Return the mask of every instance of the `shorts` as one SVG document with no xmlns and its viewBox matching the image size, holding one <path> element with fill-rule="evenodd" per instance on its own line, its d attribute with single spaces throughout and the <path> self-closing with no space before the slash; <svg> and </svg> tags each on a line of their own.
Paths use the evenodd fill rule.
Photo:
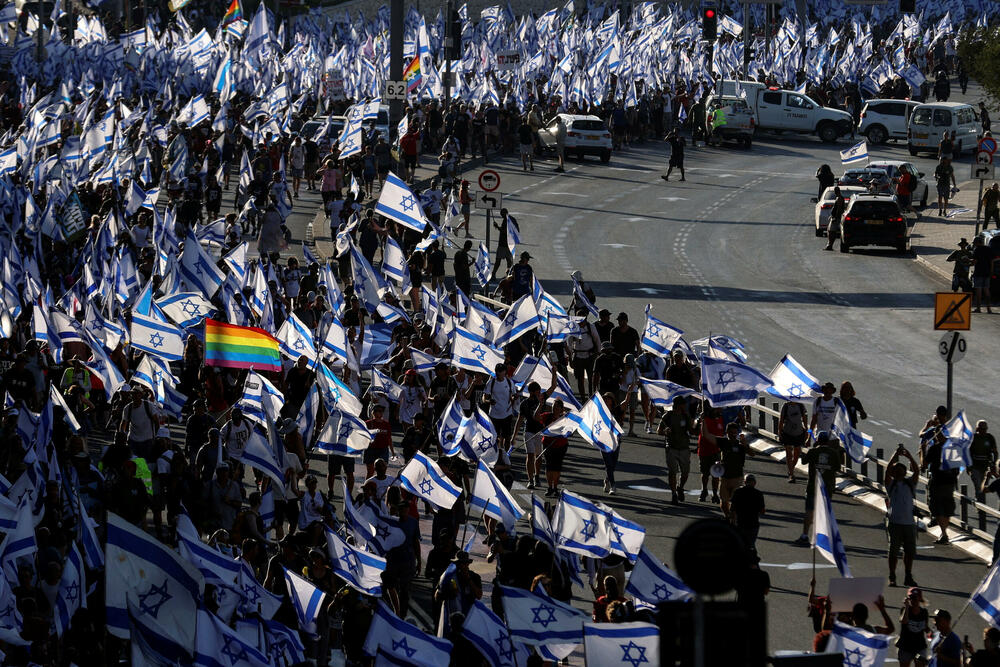
<svg viewBox="0 0 1000 667">
<path fill-rule="evenodd" d="M 471 211 L 471 205 L 467 203 L 461 205 L 461 213 L 465 216 L 466 216 L 470 215 Z"/>
<path fill-rule="evenodd" d="M 290 175 L 294 178 L 302 178 L 304 174 L 304 168 L 298 168 L 292 167 L 289 169 Z"/>
<path fill-rule="evenodd" d="M 897 554 L 901 546 L 906 556 L 914 556 L 916 548 L 916 525 L 911 525 L 888 523 L 887 529 L 889 544 L 889 555 L 893 556 Z"/>
<path fill-rule="evenodd" d="M 366 464 L 373 464 L 378 460 L 382 460 L 388 462 L 389 458 L 389 452 L 388 448 L 375 448 L 370 446 L 364 450 L 363 461 Z"/>
<path fill-rule="evenodd" d="M 702 475 L 710 475 L 712 465 L 719 461 L 719 453 L 709 455 L 699 456 L 699 468 Z"/>
<path fill-rule="evenodd" d="M 530 156 L 533 150 L 533 146 L 530 144 L 520 144 L 520 156 L 525 157 Z"/>
<path fill-rule="evenodd" d="M 691 454 L 689 450 L 666 447 L 666 459 L 669 472 L 673 475 L 677 474 L 678 468 L 683 476 L 687 476 L 690 471 Z"/>
<path fill-rule="evenodd" d="M 990 285 L 990 276 L 972 276 L 972 284 L 974 288 L 987 289 Z"/>
<path fill-rule="evenodd" d="M 524 441 L 526 453 L 536 455 L 542 451 L 541 438 L 538 434 L 530 433 L 525 430 L 524 437 Z"/>
<path fill-rule="evenodd" d="M 343 473 L 353 475 L 355 463 L 355 459 L 351 457 L 331 454 L 328 458 L 328 477 L 333 477 Z"/>
<path fill-rule="evenodd" d="M 940 198 L 949 199 L 951 196 L 951 190 L 950 185 L 946 184 L 937 184 L 937 193 Z"/>
<path fill-rule="evenodd" d="M 497 432 L 499 438 L 504 439 L 509 439 L 513 431 L 513 424 L 514 418 L 510 416 L 503 418 L 490 418 Z"/>
<path fill-rule="evenodd" d="M 563 468 L 563 461 L 566 455 L 568 449 L 567 445 L 562 447 L 551 447 L 544 450 L 544 456 L 546 467 L 546 471 L 561 472 Z"/>
<path fill-rule="evenodd" d="M 499 127 L 494 125 L 486 125 L 485 128 L 485 133 L 487 137 L 499 137 Z"/>
<path fill-rule="evenodd" d="M 583 373 L 592 374 L 593 372 L 594 357 L 590 356 L 585 358 L 581 358 L 578 356 L 574 356 L 571 362 L 571 367 L 575 376 L 580 377 Z"/>
<path fill-rule="evenodd" d="M 404 155 L 403 158 L 405 166 L 410 169 L 415 169 L 417 161 L 417 155 Z"/>
<path fill-rule="evenodd" d="M 929 511 L 932 517 L 949 517 L 953 516 L 955 512 L 954 487 L 952 484 L 928 484 L 927 488 L 928 492 L 928 501 Z"/>
<path fill-rule="evenodd" d="M 898 649 L 898 661 L 902 663 L 906 662 L 913 663 L 918 659 L 926 663 L 928 659 L 926 648 L 919 651 L 909 651 L 901 649 Z"/>
<path fill-rule="evenodd" d="M 779 436 L 779 443 L 784 446 L 789 447 L 797 447 L 801 448 L 805 443 L 807 434 L 804 430 L 800 435 L 792 435 L 782 432 Z"/>
<path fill-rule="evenodd" d="M 671 155 L 668 162 L 668 167 L 673 168 L 683 168 L 683 157 L 679 156 Z"/>
</svg>

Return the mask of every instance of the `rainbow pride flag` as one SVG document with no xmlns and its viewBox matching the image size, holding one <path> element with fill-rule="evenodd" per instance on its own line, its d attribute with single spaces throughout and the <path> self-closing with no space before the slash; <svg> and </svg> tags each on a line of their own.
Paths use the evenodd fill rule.
<svg viewBox="0 0 1000 667">
<path fill-rule="evenodd" d="M 243 15 L 240 0 L 232 0 L 232 1 L 223 18 L 222 25 L 225 26 L 235 21 L 242 19 Z"/>
<path fill-rule="evenodd" d="M 272 335 L 261 329 L 253 327 L 245 327 L 233 325 L 208 318 L 205 322 L 205 365 L 244 369 L 253 369 L 259 371 L 281 371 L 282 367 L 279 352 L 279 343 Z"/>
<path fill-rule="evenodd" d="M 413 59 L 405 69 L 402 76 L 403 80 L 407 83 L 407 93 L 412 92 L 420 85 L 422 77 L 420 66 L 420 60 L 419 55 L 413 58 Z"/>
</svg>

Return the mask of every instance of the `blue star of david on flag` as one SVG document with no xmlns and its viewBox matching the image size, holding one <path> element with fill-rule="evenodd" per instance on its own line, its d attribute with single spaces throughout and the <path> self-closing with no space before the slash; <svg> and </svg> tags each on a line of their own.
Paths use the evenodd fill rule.
<svg viewBox="0 0 1000 667">
<path fill-rule="evenodd" d="M 795 383 L 788 387 L 788 395 L 792 397 L 801 397 L 805 395 L 805 390 L 803 386 L 799 383 Z"/>
<path fill-rule="evenodd" d="M 513 656 L 513 652 L 510 646 L 510 642 L 509 638 L 503 635 L 495 637 L 494 642 L 497 646 L 497 650 L 500 657 L 504 660 L 511 660 Z"/>
<path fill-rule="evenodd" d="M 224 645 L 220 653 L 228 658 L 231 665 L 236 665 L 238 662 L 248 660 L 249 656 L 245 648 L 237 643 L 234 638 L 227 635 L 222 635 Z"/>
<path fill-rule="evenodd" d="M 424 479 L 419 485 L 421 492 L 425 494 L 429 494 L 434 488 L 434 486 L 430 480 Z"/>
<path fill-rule="evenodd" d="M 543 604 L 537 607 L 531 609 L 533 616 L 532 622 L 541 624 L 543 628 L 547 628 L 547 626 L 557 620 L 554 612 L 554 608 Z"/>
<path fill-rule="evenodd" d="M 482 436 L 479 440 L 477 446 L 478 451 L 484 452 L 488 451 L 492 446 L 492 438 L 486 436 Z"/>
<path fill-rule="evenodd" d="M 168 580 L 164 578 L 163 584 L 158 587 L 152 583 L 148 592 L 139 595 L 139 606 L 140 610 L 156 618 L 162 605 L 169 601 L 173 596 L 168 593 Z"/>
<path fill-rule="evenodd" d="M 844 667 L 863 667 L 863 662 L 864 654 L 858 649 L 848 649 L 844 651 Z"/>
<path fill-rule="evenodd" d="M 645 656 L 646 648 L 637 644 L 630 640 L 627 644 L 623 644 L 619 646 L 623 651 L 622 663 L 630 663 L 633 667 L 637 667 L 643 663 L 648 663 L 649 661 Z M 633 655 L 633 650 L 636 653 Z"/>
<path fill-rule="evenodd" d="M 155 333 L 150 336 L 149 342 L 153 347 L 158 349 L 164 344 L 164 340 L 161 334 Z"/>
<path fill-rule="evenodd" d="M 388 527 L 383 524 L 379 524 L 375 530 L 376 534 L 380 540 L 386 540 L 390 535 L 390 531 Z"/>
<path fill-rule="evenodd" d="M 597 529 L 597 523 L 596 519 L 592 518 L 584 520 L 584 525 L 580 532 L 587 540 L 592 539 L 595 537 Z"/>
<path fill-rule="evenodd" d="M 405 195 L 401 200 L 401 205 L 405 211 L 409 212 L 413 210 L 417 203 L 415 199 L 412 195 Z"/>
<path fill-rule="evenodd" d="M 345 566 L 348 571 L 355 572 L 359 571 L 361 567 L 357 555 L 350 551 L 346 551 L 338 560 L 343 561 Z"/>
<path fill-rule="evenodd" d="M 727 385 L 736 381 L 735 372 L 731 369 L 726 369 L 719 372 L 716 381 L 720 388 L 724 390 Z"/>
<path fill-rule="evenodd" d="M 661 329 L 659 325 L 655 323 L 650 323 L 647 327 L 647 332 L 649 336 L 654 337 L 659 336 Z"/>
<path fill-rule="evenodd" d="M 417 652 L 417 648 L 412 648 L 408 646 L 407 640 L 405 637 L 400 641 L 392 640 L 392 650 L 395 651 L 402 650 L 409 659 Z"/>
<path fill-rule="evenodd" d="M 243 588 L 244 597 L 250 606 L 255 606 L 261 597 L 259 592 L 256 586 L 246 585 Z"/>
<path fill-rule="evenodd" d="M 305 344 L 300 338 L 296 338 L 292 346 L 296 351 L 300 351 L 305 349 Z"/>
<path fill-rule="evenodd" d="M 73 605 L 79 597 L 80 587 L 78 582 L 74 581 L 66 587 L 66 593 L 65 597 L 69 605 Z"/>
<path fill-rule="evenodd" d="M 480 345 L 476 345 L 472 350 L 472 351 L 480 361 L 484 361 L 486 354 L 486 350 L 481 347 Z"/>
<path fill-rule="evenodd" d="M 659 600 L 668 600 L 671 598 L 671 594 L 667 586 L 663 584 L 657 584 L 653 590 L 653 595 Z"/>
<path fill-rule="evenodd" d="M 190 299 L 187 299 L 183 301 L 182 300 L 181 304 L 183 311 L 187 314 L 191 315 L 196 316 L 200 314 L 200 308 L 198 304 L 193 303 Z"/>
</svg>

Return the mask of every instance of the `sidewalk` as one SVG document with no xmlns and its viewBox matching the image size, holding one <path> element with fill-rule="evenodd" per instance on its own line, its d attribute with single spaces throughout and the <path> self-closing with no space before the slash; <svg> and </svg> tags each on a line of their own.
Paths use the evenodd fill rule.
<svg viewBox="0 0 1000 667">
<path fill-rule="evenodd" d="M 935 188 L 932 179 L 929 183 L 931 190 L 928 194 L 928 206 L 923 210 L 911 233 L 911 246 L 918 262 L 943 280 L 950 289 L 953 264 L 946 261 L 949 254 L 958 247 L 959 239 L 964 238 L 971 243 L 976 231 L 975 222 L 979 184 L 978 180 L 959 181 L 959 191 L 949 203 L 946 217 L 937 216 L 937 201 Z M 968 164 L 958 164 L 956 170 L 968 174 Z M 992 181 L 985 181 L 984 189 L 992 185 Z"/>
</svg>

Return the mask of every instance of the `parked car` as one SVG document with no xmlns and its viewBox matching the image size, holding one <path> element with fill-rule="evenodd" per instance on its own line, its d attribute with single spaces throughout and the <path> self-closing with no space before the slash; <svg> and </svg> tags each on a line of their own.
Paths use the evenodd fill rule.
<svg viewBox="0 0 1000 667">
<path fill-rule="evenodd" d="M 921 152 L 936 153 L 944 132 L 948 131 L 952 138 L 956 157 L 966 150 L 973 151 L 977 144 L 977 137 L 981 129 L 977 112 L 973 107 L 967 104 L 954 102 L 935 102 L 918 105 L 911 113 L 908 128 L 907 141 L 910 154 L 914 156 Z"/>
<path fill-rule="evenodd" d="M 884 169 L 880 169 L 868 167 L 861 167 L 846 170 L 843 175 L 839 178 L 837 184 L 842 186 L 847 185 L 869 188 L 874 184 L 878 192 L 883 193 L 890 192 L 892 188 L 892 183 L 887 173 Z"/>
<path fill-rule="evenodd" d="M 858 126 L 858 132 L 866 137 L 869 143 L 873 145 L 882 144 L 889 140 L 905 140 L 907 136 L 907 128 L 910 115 L 913 109 L 918 106 L 918 102 L 908 100 L 886 99 L 869 99 L 862 109 Z"/>
<path fill-rule="evenodd" d="M 561 113 L 556 116 L 562 118 L 566 128 L 565 152 L 566 156 L 576 155 L 581 161 L 585 155 L 597 155 L 603 164 L 610 161 L 612 147 L 612 141 L 611 134 L 604 121 L 597 116 L 589 115 L 577 115 Z M 549 123 L 539 129 L 539 138 L 543 147 L 551 149 L 555 147 L 556 141 L 555 135 L 556 123 L 555 117 Z"/>
</svg>

